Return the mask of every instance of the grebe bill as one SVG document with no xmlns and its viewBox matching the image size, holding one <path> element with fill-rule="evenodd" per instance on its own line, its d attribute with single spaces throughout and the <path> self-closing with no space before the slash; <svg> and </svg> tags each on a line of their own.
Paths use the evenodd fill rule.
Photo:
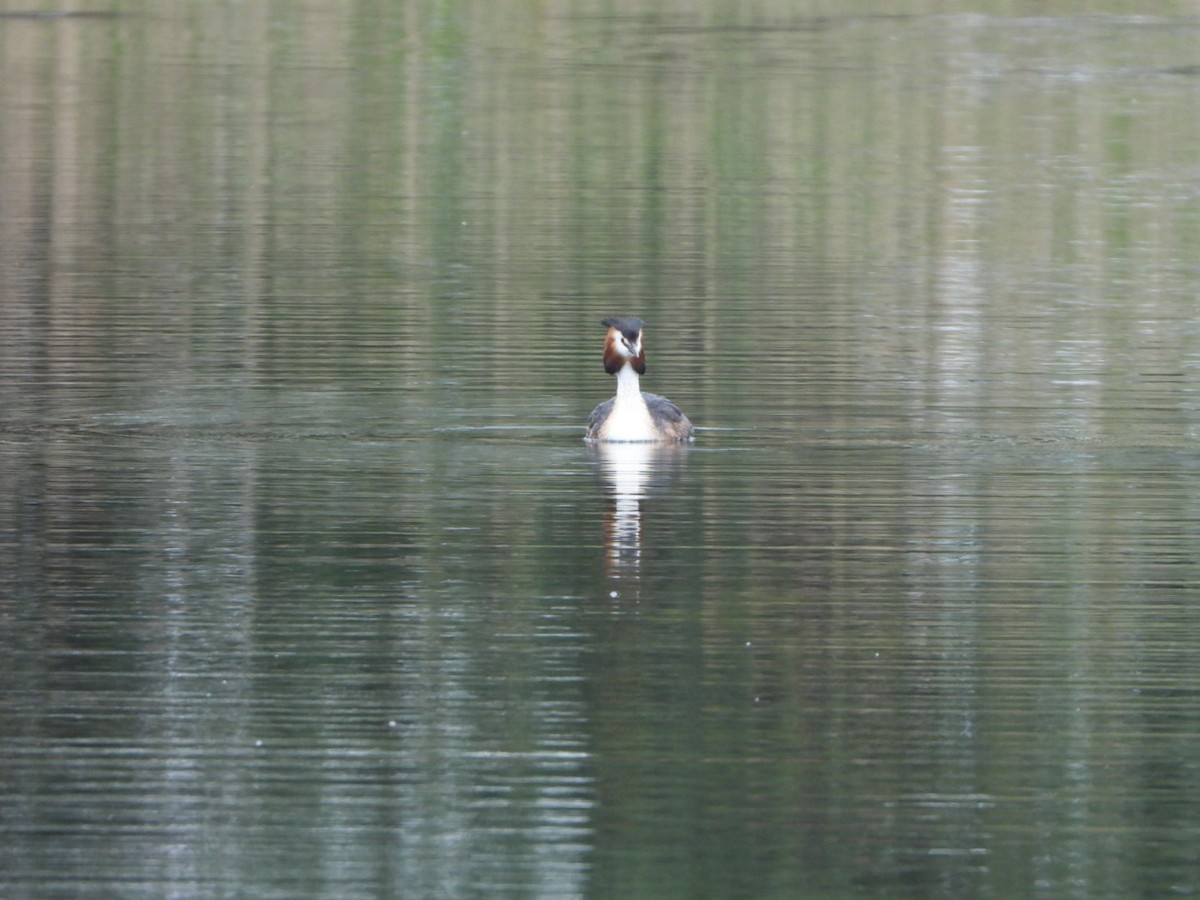
<svg viewBox="0 0 1200 900">
<path fill-rule="evenodd" d="M 655 442 L 676 443 L 694 441 L 694 429 L 687 417 L 677 406 L 661 396 L 640 391 L 639 376 L 645 372 L 644 322 L 636 317 L 611 317 L 601 321 L 607 328 L 604 351 L 604 365 L 607 372 L 617 376 L 617 391 L 615 397 L 598 405 L 589 417 L 585 440 L 609 442 Z"/>
</svg>

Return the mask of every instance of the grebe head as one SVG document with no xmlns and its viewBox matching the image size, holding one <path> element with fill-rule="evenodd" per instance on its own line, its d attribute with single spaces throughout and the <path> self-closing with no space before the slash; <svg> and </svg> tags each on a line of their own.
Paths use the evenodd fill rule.
<svg viewBox="0 0 1200 900">
<path fill-rule="evenodd" d="M 616 374 L 627 362 L 639 375 L 644 374 L 646 368 L 643 338 L 643 322 L 637 317 L 612 317 L 602 320 L 602 324 L 608 327 L 605 344 L 604 357 L 605 371 L 610 374 Z"/>
</svg>

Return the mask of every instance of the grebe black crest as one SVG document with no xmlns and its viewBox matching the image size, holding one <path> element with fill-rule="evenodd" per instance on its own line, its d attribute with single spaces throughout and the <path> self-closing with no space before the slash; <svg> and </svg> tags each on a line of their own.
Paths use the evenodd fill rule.
<svg viewBox="0 0 1200 900">
<path fill-rule="evenodd" d="M 611 317 L 601 321 L 608 328 L 604 348 L 604 364 L 606 372 L 617 376 L 617 391 L 615 397 L 598 405 L 589 417 L 585 440 L 608 442 L 649 442 L 672 443 L 688 442 L 694 439 L 694 428 L 682 410 L 663 397 L 639 390 L 639 377 L 646 371 L 644 336 L 644 323 L 636 317 Z"/>
</svg>

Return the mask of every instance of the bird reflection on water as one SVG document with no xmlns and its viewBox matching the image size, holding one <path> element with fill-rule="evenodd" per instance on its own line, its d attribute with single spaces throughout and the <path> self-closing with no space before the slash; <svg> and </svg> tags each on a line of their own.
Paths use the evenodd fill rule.
<svg viewBox="0 0 1200 900">
<path fill-rule="evenodd" d="M 606 484 L 608 499 L 603 522 L 603 538 L 605 550 L 605 569 L 611 596 L 640 599 L 641 564 L 643 552 L 642 516 L 645 502 L 655 495 L 660 495 L 678 478 L 686 464 L 689 448 L 687 444 L 669 444 L 642 442 L 598 442 L 588 445 Z"/>
</svg>

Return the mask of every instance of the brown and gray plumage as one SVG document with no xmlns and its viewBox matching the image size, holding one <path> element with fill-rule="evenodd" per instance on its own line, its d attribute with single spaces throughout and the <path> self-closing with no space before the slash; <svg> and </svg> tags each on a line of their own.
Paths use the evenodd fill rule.
<svg viewBox="0 0 1200 900">
<path fill-rule="evenodd" d="M 598 405 L 589 417 L 585 440 L 609 442 L 655 442 L 676 443 L 693 441 L 694 429 L 687 417 L 677 406 L 661 396 L 639 390 L 639 376 L 645 372 L 644 322 L 636 317 L 611 317 L 601 321 L 608 329 L 605 340 L 604 355 L 605 371 L 617 376 L 617 393 L 613 398 Z"/>
</svg>

